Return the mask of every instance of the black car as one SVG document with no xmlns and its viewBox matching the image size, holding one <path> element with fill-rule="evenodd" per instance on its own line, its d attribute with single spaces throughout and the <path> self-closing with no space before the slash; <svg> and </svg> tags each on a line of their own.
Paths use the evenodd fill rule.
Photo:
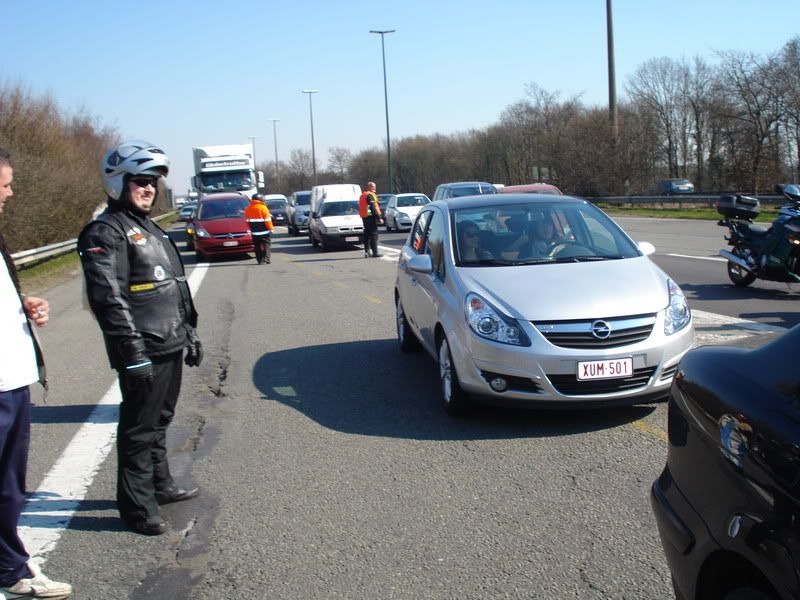
<svg viewBox="0 0 800 600">
<path fill-rule="evenodd" d="M 758 600 L 800 598 L 800 369 L 797 364 L 800 353 L 800 325 L 796 327 L 757 349 L 706 346 L 689 351 L 680 362 L 672 386 L 668 409 L 668 457 L 665 469 L 652 486 L 651 502 L 678 599 Z"/>
<path fill-rule="evenodd" d="M 264 201 L 270 212 L 272 219 L 273 225 L 277 226 L 282 225 L 284 226 L 288 224 L 287 205 L 287 201 L 284 196 L 283 198 L 273 199 L 265 198 Z"/>
</svg>

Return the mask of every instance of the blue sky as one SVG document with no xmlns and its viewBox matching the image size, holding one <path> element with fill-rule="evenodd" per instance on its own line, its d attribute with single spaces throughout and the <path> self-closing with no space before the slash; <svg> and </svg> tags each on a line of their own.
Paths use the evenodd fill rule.
<svg viewBox="0 0 800 600">
<path fill-rule="evenodd" d="M 386 143 L 380 36 L 368 34 L 369 29 L 396 29 L 385 37 L 391 138 L 479 129 L 497 121 L 505 107 L 525 97 L 525 85 L 531 82 L 565 96 L 580 95 L 589 106 L 607 104 L 605 0 L 381 1 L 342 0 L 337 2 L 229 0 L 141 0 L 137 3 L 88 0 L 1 0 L 0 84 L 21 84 L 36 95 L 50 93 L 67 115 L 83 108 L 128 138 L 143 138 L 163 146 L 173 161 L 169 183 L 177 193 L 184 193 L 192 173 L 191 146 L 248 142 L 255 135 L 258 161 L 274 159 L 272 118 L 276 118 L 279 159 L 288 160 L 290 149 L 311 147 L 307 88 L 320 90 L 313 97 L 315 145 L 322 168 L 326 164 L 328 147 L 341 146 L 354 152 Z M 678 59 L 701 55 L 713 63 L 716 50 L 739 50 L 761 54 L 773 52 L 799 33 L 800 0 L 669 0 L 613 0 L 618 95 L 623 100 L 626 78 L 648 58 L 666 56 Z"/>
</svg>

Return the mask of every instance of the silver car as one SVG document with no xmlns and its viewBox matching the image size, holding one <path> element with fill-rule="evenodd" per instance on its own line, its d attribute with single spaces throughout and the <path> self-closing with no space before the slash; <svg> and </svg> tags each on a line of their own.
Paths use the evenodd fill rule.
<svg viewBox="0 0 800 600">
<path fill-rule="evenodd" d="M 647 257 L 656 250 L 649 242 L 635 243 L 603 212 L 586 201 L 567 196 L 506 194 L 455 198 L 427 204 L 419 214 L 400 255 L 395 286 L 396 318 L 399 345 L 404 352 L 422 347 L 438 361 L 443 405 L 449 414 L 461 413 L 471 396 L 497 403 L 539 407 L 577 407 L 635 404 L 666 399 L 679 360 L 692 345 L 694 336 L 690 307 L 679 286 Z"/>
</svg>

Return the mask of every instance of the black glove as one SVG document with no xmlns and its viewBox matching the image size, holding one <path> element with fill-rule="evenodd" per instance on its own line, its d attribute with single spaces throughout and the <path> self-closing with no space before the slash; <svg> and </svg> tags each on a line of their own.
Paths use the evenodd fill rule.
<svg viewBox="0 0 800 600">
<path fill-rule="evenodd" d="M 184 360 L 185 364 L 190 367 L 195 367 L 200 366 L 203 358 L 203 353 L 201 341 L 194 328 L 188 328 L 188 338 L 187 353 Z"/>
<path fill-rule="evenodd" d="M 125 366 L 125 372 L 131 385 L 136 387 L 143 386 L 148 388 L 152 386 L 154 378 L 153 367 L 152 362 L 142 355 L 141 359 L 132 364 Z"/>
</svg>

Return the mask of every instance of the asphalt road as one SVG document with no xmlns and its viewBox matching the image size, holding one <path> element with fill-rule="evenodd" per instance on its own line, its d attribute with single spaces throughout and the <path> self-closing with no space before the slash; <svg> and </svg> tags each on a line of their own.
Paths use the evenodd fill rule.
<svg viewBox="0 0 800 600">
<path fill-rule="evenodd" d="M 85 473 L 88 490 L 66 530 L 43 552 L 49 576 L 72 581 L 80 599 L 365 598 L 667 598 L 672 588 L 648 500 L 649 487 L 665 463 L 666 413 L 664 405 L 586 412 L 526 412 L 482 408 L 463 419 L 451 420 L 439 407 L 436 366 L 428 355 L 401 355 L 395 343 L 391 248 L 399 248 L 401 234 L 381 235 L 387 257 L 365 260 L 357 249 L 324 253 L 313 250 L 306 239 L 279 234 L 273 246 L 273 264 L 257 266 L 253 258 L 211 262 L 196 296 L 207 359 L 199 369 L 188 369 L 169 441 L 173 471 L 179 481 L 201 485 L 200 498 L 163 508 L 172 529 L 162 537 L 146 538 L 122 529 L 114 508 L 115 464 L 113 450 L 95 474 Z M 46 406 L 37 389 L 28 487 L 34 491 L 114 382 L 95 323 L 82 305 L 79 279 L 50 290 L 51 324 L 43 331 L 52 385 Z M 655 257 L 703 307 L 719 307 L 722 315 L 756 314 L 761 322 L 785 326 L 797 321 L 782 290 L 756 284 L 745 299 L 728 296 L 723 263 L 659 255 Z M 721 238 L 698 226 L 696 239 L 679 243 L 668 222 L 651 223 L 622 223 L 636 239 L 652 240 L 662 253 L 713 252 Z M 724 329 L 738 339 L 754 331 L 699 323 L 699 337 L 707 341 Z M 56 529 L 43 510 L 26 516 L 26 524 Z M 115 422 L 112 408 L 94 413 L 93 424 Z M 56 507 L 65 501 L 54 490 L 38 489 Z M 719 270 L 719 290 L 701 278 Z"/>
</svg>

